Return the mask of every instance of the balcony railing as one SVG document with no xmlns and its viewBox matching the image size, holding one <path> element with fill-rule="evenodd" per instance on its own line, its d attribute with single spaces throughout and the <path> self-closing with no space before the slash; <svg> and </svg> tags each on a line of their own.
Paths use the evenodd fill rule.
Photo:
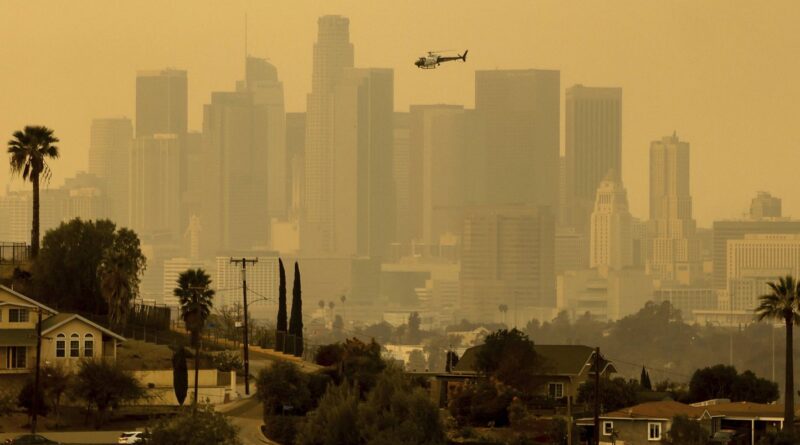
<svg viewBox="0 0 800 445">
<path fill-rule="evenodd" d="M 28 244 L 15 242 L 0 242 L 0 264 L 21 264 L 27 262 L 30 258 L 30 247 Z"/>
</svg>

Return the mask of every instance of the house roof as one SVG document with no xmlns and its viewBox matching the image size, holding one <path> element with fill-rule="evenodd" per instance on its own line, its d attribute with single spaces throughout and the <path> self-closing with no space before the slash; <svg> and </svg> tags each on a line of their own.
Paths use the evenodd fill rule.
<svg viewBox="0 0 800 445">
<path fill-rule="evenodd" d="M 783 418 L 784 414 L 784 404 L 764 404 L 749 402 L 728 402 L 711 405 L 704 407 L 707 412 L 712 416 L 738 417 L 749 418 Z"/>
<path fill-rule="evenodd" d="M 36 337 L 34 329 L 0 329 L 0 346 L 32 346 L 36 344 Z"/>
<path fill-rule="evenodd" d="M 592 360 L 594 356 L 594 349 L 584 345 L 534 345 L 535 352 L 544 359 L 545 373 L 551 375 L 579 375 L 588 366 L 592 368 L 588 371 L 594 371 L 594 365 Z M 476 372 L 476 360 L 477 354 L 484 345 L 479 345 L 467 349 L 454 368 L 454 372 L 471 373 Z M 601 358 L 602 371 L 617 372 L 611 362 Z"/>
<path fill-rule="evenodd" d="M 696 407 L 671 400 L 667 401 L 648 402 L 604 414 L 600 417 L 603 419 L 628 419 L 632 420 L 639 419 L 655 420 L 670 419 L 677 415 L 685 415 L 691 418 L 699 418 L 705 413 L 705 409 L 700 407 Z"/>
<path fill-rule="evenodd" d="M 42 321 L 42 334 L 46 334 L 71 321 L 76 319 L 91 326 L 92 326 L 107 335 L 115 338 L 121 341 L 125 341 L 126 339 L 110 330 L 83 317 L 77 314 L 71 313 L 60 313 Z"/>
<path fill-rule="evenodd" d="M 0 290 L 4 291 L 16 297 L 36 306 L 45 310 L 53 314 L 57 314 L 59 312 L 45 305 L 40 303 L 33 299 L 13 290 L 13 289 L 7 287 L 0 284 Z"/>
</svg>

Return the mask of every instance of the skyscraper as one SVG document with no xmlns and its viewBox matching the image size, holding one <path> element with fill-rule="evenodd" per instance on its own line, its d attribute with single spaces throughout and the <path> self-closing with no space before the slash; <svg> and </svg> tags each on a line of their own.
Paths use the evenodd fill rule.
<svg viewBox="0 0 800 445">
<path fill-rule="evenodd" d="M 531 308 L 554 307 L 556 303 L 554 261 L 555 221 L 550 209 L 545 207 L 506 206 L 468 209 L 464 222 L 460 279 L 461 283 L 461 317 L 474 321 L 494 321 L 499 304 L 506 304 L 512 313 L 527 313 Z"/>
<path fill-rule="evenodd" d="M 287 197 L 289 205 L 289 209 L 290 219 L 294 219 L 298 216 L 302 209 L 303 204 L 302 192 L 304 185 L 304 161 L 306 126 L 306 112 L 291 112 L 286 114 L 286 141 L 287 161 L 288 165 L 287 170 Z"/>
<path fill-rule="evenodd" d="M 692 203 L 689 184 L 689 143 L 682 141 L 674 134 L 651 143 L 650 152 L 650 220 L 651 248 L 649 253 L 648 270 L 658 280 L 675 280 L 682 284 L 689 284 L 695 281 L 702 272 L 700 241 L 695 236 L 696 224 L 692 216 Z"/>
<path fill-rule="evenodd" d="M 329 204 L 333 209 L 329 253 L 340 255 L 359 255 L 379 258 L 383 256 L 394 239 L 394 187 L 392 179 L 393 107 L 393 71 L 389 69 L 352 69 L 343 70 L 334 92 L 331 168 L 327 175 L 330 179 L 332 193 L 328 193 Z"/>
<path fill-rule="evenodd" d="M 185 70 L 166 69 L 155 71 L 141 71 L 137 73 L 136 86 L 136 137 L 148 137 L 157 134 L 176 134 L 181 135 L 187 132 L 187 112 L 188 106 L 187 91 L 188 87 L 187 74 Z"/>
<path fill-rule="evenodd" d="M 276 68 L 265 60 L 248 57 L 246 80 L 238 83 L 236 92 L 214 92 L 210 103 L 204 107 L 203 133 L 203 152 L 205 159 L 205 192 L 201 220 L 208 243 L 204 251 L 262 249 L 269 243 L 270 218 L 287 217 L 286 168 L 286 133 L 282 83 L 278 81 Z"/>
<path fill-rule="evenodd" d="M 621 97 L 622 93 L 620 88 L 601 88 L 576 85 L 566 90 L 565 113 L 565 126 L 566 196 L 568 223 L 580 230 L 588 225 L 596 190 L 611 169 L 621 178 Z"/>
<path fill-rule="evenodd" d="M 318 35 L 313 51 L 312 89 L 307 98 L 305 164 L 304 210 L 301 221 L 301 246 L 304 251 L 317 253 L 334 251 L 333 238 L 333 195 L 332 182 L 333 148 L 332 144 L 334 117 L 333 109 L 334 105 L 333 97 L 334 87 L 342 75 L 343 69 L 353 67 L 354 59 L 353 45 L 349 41 L 349 19 L 341 16 L 330 15 L 321 17 L 318 21 Z"/>
<path fill-rule="evenodd" d="M 181 168 L 180 163 L 182 147 L 182 140 L 177 134 L 155 134 L 157 135 L 136 138 L 131 154 L 130 187 L 130 225 L 140 236 L 153 237 L 164 240 L 177 241 L 180 231 Z"/>
<path fill-rule="evenodd" d="M 475 71 L 475 106 L 480 124 L 483 128 L 486 154 L 484 168 L 487 205 L 521 204 L 537 206 L 546 205 L 555 209 L 558 203 L 558 190 L 560 115 L 560 72 L 553 70 L 509 70 Z"/>
<path fill-rule="evenodd" d="M 628 208 L 627 193 L 618 178 L 612 170 L 600 184 L 597 190 L 594 210 L 591 216 L 590 230 L 591 234 L 590 255 L 590 267 L 606 267 L 617 270 L 633 265 L 632 218 Z"/>
<path fill-rule="evenodd" d="M 129 118 L 109 118 L 107 119 L 94 119 L 91 126 L 89 156 L 89 173 L 104 181 L 108 203 L 107 214 L 118 225 L 124 226 L 129 224 L 129 178 L 130 160 L 133 138 L 133 127 Z"/>
<path fill-rule="evenodd" d="M 412 105 L 410 109 L 409 186 L 409 216 L 414 240 L 434 254 L 440 241 L 440 237 L 447 234 L 460 234 L 463 224 L 463 207 L 465 203 L 466 178 L 464 165 L 465 153 L 465 109 L 459 105 Z"/>
</svg>

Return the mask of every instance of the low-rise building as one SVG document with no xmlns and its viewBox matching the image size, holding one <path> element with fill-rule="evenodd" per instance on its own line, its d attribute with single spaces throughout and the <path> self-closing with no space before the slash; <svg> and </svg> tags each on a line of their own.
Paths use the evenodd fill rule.
<svg viewBox="0 0 800 445">
<path fill-rule="evenodd" d="M 5 375 L 30 374 L 36 369 L 36 330 L 39 311 L 42 316 L 41 334 L 42 340 L 40 362 L 64 366 L 69 368 L 76 366 L 79 360 L 89 358 L 106 358 L 115 359 L 118 343 L 125 341 L 124 337 L 77 314 L 71 313 L 62 313 L 0 284 L 0 380 Z"/>
</svg>

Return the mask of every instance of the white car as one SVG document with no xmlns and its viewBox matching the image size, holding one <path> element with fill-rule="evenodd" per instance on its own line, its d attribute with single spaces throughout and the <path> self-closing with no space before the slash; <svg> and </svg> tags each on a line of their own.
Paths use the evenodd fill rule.
<svg viewBox="0 0 800 445">
<path fill-rule="evenodd" d="M 118 444 L 138 444 L 144 442 L 144 432 L 138 431 L 134 431 L 132 432 L 123 432 L 120 436 L 118 440 Z"/>
</svg>

